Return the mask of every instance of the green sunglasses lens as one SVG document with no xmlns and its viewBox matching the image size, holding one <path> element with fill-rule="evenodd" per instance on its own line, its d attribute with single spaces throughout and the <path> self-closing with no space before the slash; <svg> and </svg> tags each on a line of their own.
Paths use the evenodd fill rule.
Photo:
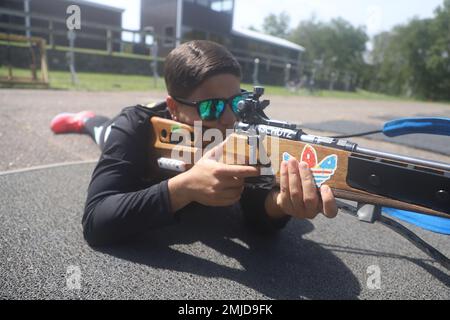
<svg viewBox="0 0 450 320">
<path fill-rule="evenodd" d="M 221 100 L 218 100 L 216 103 L 216 108 L 215 113 L 216 119 L 219 119 L 221 116 L 225 108 L 225 102 Z"/>
<path fill-rule="evenodd" d="M 200 116 L 202 120 L 215 120 L 219 119 L 222 115 L 228 102 L 224 100 L 218 100 L 212 99 L 203 101 L 198 105 L 198 109 Z M 248 97 L 249 93 L 246 92 L 234 97 L 231 101 L 231 106 L 232 110 L 236 115 L 238 112 L 238 106 L 240 101 L 244 100 Z"/>
<path fill-rule="evenodd" d="M 209 100 L 208 101 L 204 101 L 200 103 L 199 107 L 199 111 L 201 119 L 204 120 L 208 120 L 212 118 L 212 111 L 213 101 Z"/>
<path fill-rule="evenodd" d="M 236 113 L 238 113 L 238 106 L 240 101 L 244 100 L 244 97 L 241 95 L 234 97 L 231 104 L 233 112 Z"/>
<path fill-rule="evenodd" d="M 200 116 L 202 120 L 216 120 L 220 118 L 225 108 L 225 102 L 221 100 L 206 100 L 208 101 L 204 101 L 199 104 L 199 110 Z"/>
</svg>

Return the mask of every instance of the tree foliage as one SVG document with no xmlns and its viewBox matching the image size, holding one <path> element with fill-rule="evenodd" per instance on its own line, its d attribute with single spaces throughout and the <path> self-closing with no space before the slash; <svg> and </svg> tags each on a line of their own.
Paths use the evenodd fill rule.
<svg viewBox="0 0 450 320">
<path fill-rule="evenodd" d="M 290 17 L 286 12 L 281 12 L 279 15 L 271 14 L 265 17 L 262 28 L 262 31 L 267 34 L 283 38 L 285 38 L 289 35 L 290 29 L 289 31 Z"/>
<path fill-rule="evenodd" d="M 314 17 L 306 21 L 300 22 L 296 28 L 289 30 L 289 15 L 284 12 L 278 16 L 271 14 L 264 21 L 263 32 L 276 36 L 283 37 L 301 45 L 306 49 L 301 62 L 305 68 L 304 72 L 315 70 L 317 78 L 329 79 L 334 75 L 341 79 L 346 75 L 351 75 L 353 80 L 358 79 L 357 84 L 365 89 L 396 95 L 404 95 L 433 100 L 450 100 L 450 0 L 443 0 L 443 4 L 435 10 L 434 17 L 427 19 L 420 19 L 416 18 L 403 25 L 396 26 L 392 30 L 380 33 L 371 39 L 373 51 L 368 52 L 366 47 L 369 37 L 363 27 L 355 27 L 340 17 L 329 22 L 319 22 Z"/>
<path fill-rule="evenodd" d="M 355 27 L 348 22 L 341 18 L 331 20 L 330 23 L 318 22 L 314 18 L 300 23 L 290 34 L 289 39 L 304 46 L 306 50 L 303 57 L 303 63 L 311 68 L 315 66 L 320 69 L 324 76 L 333 71 L 338 73 L 342 76 L 345 74 L 351 74 L 355 78 L 359 77 L 364 67 L 364 62 L 363 55 L 366 49 L 366 44 L 368 37 L 364 29 L 360 27 Z"/>
<path fill-rule="evenodd" d="M 413 19 L 408 24 L 396 27 L 390 31 L 377 35 L 374 40 L 374 48 L 372 53 L 374 68 L 373 80 L 370 85 L 372 89 L 390 94 L 401 95 L 406 95 L 435 100 L 450 100 L 450 0 L 445 0 L 443 6 L 436 9 L 434 18 L 428 19 Z"/>
</svg>

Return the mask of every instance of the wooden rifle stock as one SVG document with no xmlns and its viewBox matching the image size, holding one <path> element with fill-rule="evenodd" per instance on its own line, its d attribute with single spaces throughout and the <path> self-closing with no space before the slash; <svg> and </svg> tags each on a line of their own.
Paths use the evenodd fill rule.
<svg viewBox="0 0 450 320">
<path fill-rule="evenodd" d="M 256 149 L 249 144 L 252 135 L 234 132 L 227 139 L 221 161 L 228 164 L 250 164 L 260 166 L 261 169 L 270 167 L 275 173 L 276 182 L 279 183 L 279 166 L 286 152 L 300 160 L 300 152 L 309 148 L 313 150 L 312 156 L 317 160 L 330 158 L 336 160 L 335 170 L 323 169 L 323 174 L 328 178 L 323 182 L 332 189 L 335 197 L 364 203 L 377 205 L 450 218 L 450 200 L 448 196 L 450 189 L 450 171 L 428 167 L 401 161 L 394 161 L 390 159 L 376 158 L 354 152 L 317 144 L 271 136 L 265 136 L 258 146 L 263 146 L 267 155 L 272 160 L 266 167 L 259 162 L 255 163 L 250 160 L 261 158 L 261 148 Z M 193 127 L 170 120 L 152 116 L 150 120 L 152 129 L 150 143 L 153 156 L 151 160 L 153 165 L 160 159 L 179 159 L 178 165 L 184 166 L 178 171 L 189 170 L 202 155 L 202 150 L 210 141 L 195 143 L 193 138 L 194 134 L 196 139 L 203 137 L 203 132 L 195 132 Z M 414 199 L 410 200 L 413 192 L 417 191 L 423 181 L 413 181 L 421 178 L 433 181 L 438 180 L 436 194 L 436 202 L 428 201 L 426 205 L 415 203 Z M 385 189 L 393 190 L 402 189 L 405 182 L 418 184 L 411 193 L 399 191 L 392 195 L 386 193 Z M 367 177 L 353 181 L 351 175 L 358 176 L 358 169 L 360 165 L 368 166 L 366 171 L 359 175 L 365 175 L 368 171 Z M 314 173 L 320 176 L 322 168 L 316 167 Z M 397 175 L 403 184 L 396 185 Z M 390 170 L 388 175 L 379 171 Z M 257 135 L 252 137 L 260 140 L 261 136 Z M 180 144 L 180 137 L 184 137 L 184 142 Z M 273 150 L 272 146 L 277 146 L 278 150 Z"/>
</svg>

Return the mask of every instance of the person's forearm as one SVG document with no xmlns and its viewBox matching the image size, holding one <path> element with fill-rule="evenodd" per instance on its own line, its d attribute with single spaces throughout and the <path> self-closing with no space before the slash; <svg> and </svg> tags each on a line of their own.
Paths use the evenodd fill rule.
<svg viewBox="0 0 450 320">
<path fill-rule="evenodd" d="M 172 211 L 173 214 L 187 205 L 193 201 L 190 197 L 190 193 L 187 188 L 187 176 L 185 173 L 176 176 L 168 180 L 168 185 L 169 195 Z"/>
<path fill-rule="evenodd" d="M 92 245 L 106 245 L 121 241 L 131 236 L 147 230 L 151 227 L 157 227 L 172 224 L 177 221 L 170 212 L 170 201 L 168 187 L 168 181 L 164 181 L 141 190 L 124 193 L 120 193 L 103 196 L 96 200 L 86 204 L 82 222 L 85 239 Z"/>
<path fill-rule="evenodd" d="M 277 205 L 277 197 L 279 193 L 279 191 L 275 189 L 274 188 L 267 196 L 265 200 L 265 209 L 268 216 L 273 219 L 279 219 L 285 217 L 286 217 L 286 213 L 284 213 L 282 209 Z"/>
</svg>

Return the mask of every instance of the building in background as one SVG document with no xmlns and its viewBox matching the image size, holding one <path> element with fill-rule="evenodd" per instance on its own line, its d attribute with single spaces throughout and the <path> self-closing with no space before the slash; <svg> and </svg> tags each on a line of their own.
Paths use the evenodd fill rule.
<svg viewBox="0 0 450 320">
<path fill-rule="evenodd" d="M 27 24 L 31 30 L 28 35 L 46 38 L 47 42 L 59 46 L 68 46 L 67 30 L 66 21 L 68 15 L 66 11 L 69 5 L 79 5 L 81 12 L 81 30 L 77 31 L 78 35 L 75 46 L 84 48 L 105 50 L 107 46 L 106 42 L 108 29 L 113 40 L 115 50 L 120 48 L 119 41 L 121 37 L 122 17 L 123 9 L 99 4 L 82 0 L 2 0 L 0 7 L 0 32 L 14 33 L 23 35 L 27 35 Z M 31 17 L 27 22 L 26 15 L 28 11 Z M 51 39 L 48 34 L 52 34 Z M 51 33 L 48 31 L 52 29 Z"/>
<path fill-rule="evenodd" d="M 275 84 L 284 85 L 291 79 L 300 79 L 301 53 L 305 50 L 301 46 L 284 39 L 240 28 L 233 28 L 235 0 L 141 0 L 141 30 L 126 30 L 122 28 L 122 14 L 124 10 L 83 0 L 0 0 L 0 32 L 13 33 L 41 37 L 46 39 L 52 50 L 50 57 L 50 68 L 64 68 L 64 53 L 69 44 L 66 22 L 68 5 L 79 5 L 81 12 L 81 30 L 77 30 L 74 46 L 78 48 L 96 49 L 106 51 L 109 55 L 96 51 L 97 56 L 87 58 L 88 51 L 77 51 L 77 62 L 82 70 L 106 70 L 113 72 L 124 70 L 135 70 L 128 65 L 123 66 L 113 57 L 113 53 L 134 53 L 140 74 L 149 72 L 147 67 L 142 68 L 140 63 L 144 63 L 142 58 L 158 57 L 165 58 L 168 53 L 180 43 L 196 39 L 206 39 L 222 44 L 231 51 L 240 63 L 243 71 L 243 81 L 249 83 Z M 154 59 L 151 74 L 161 73 L 163 70 L 161 61 Z M 126 34 L 132 34 L 131 38 L 124 39 Z"/>
<path fill-rule="evenodd" d="M 220 43 L 227 47 L 237 58 L 242 65 L 245 82 L 255 82 L 255 76 L 261 83 L 272 84 L 284 84 L 287 78 L 298 78 L 301 54 L 304 48 L 287 40 L 240 28 L 233 28 L 234 10 L 234 0 L 141 0 L 141 29 L 148 28 L 154 30 L 155 34 L 159 36 L 159 56 L 164 56 L 178 44 L 187 41 L 197 39 L 206 39 Z M 255 59 L 259 64 L 255 75 Z"/>
</svg>

